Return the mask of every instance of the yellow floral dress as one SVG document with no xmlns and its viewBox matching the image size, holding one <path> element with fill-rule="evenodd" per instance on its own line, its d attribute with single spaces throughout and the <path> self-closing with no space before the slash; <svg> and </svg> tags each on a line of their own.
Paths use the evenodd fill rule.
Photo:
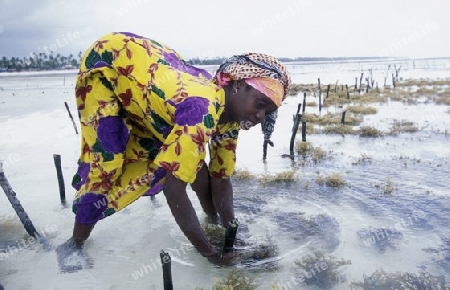
<svg viewBox="0 0 450 290">
<path fill-rule="evenodd" d="M 227 178 L 232 174 L 236 160 L 236 150 L 239 127 L 237 123 L 218 125 L 218 120 L 224 109 L 225 103 L 224 89 L 212 82 L 210 74 L 204 70 L 191 66 L 184 62 L 180 55 L 167 46 L 150 39 L 129 33 L 111 33 L 97 40 L 87 51 L 83 57 L 76 84 L 76 99 L 82 131 L 81 148 L 78 170 L 73 179 L 72 185 L 77 191 L 73 204 L 73 209 L 78 223 L 91 224 L 122 209 L 143 195 L 154 195 L 163 189 L 166 172 L 170 171 L 178 178 L 187 183 L 192 183 L 204 162 L 208 148 L 210 152 L 209 174 L 216 178 Z"/>
</svg>

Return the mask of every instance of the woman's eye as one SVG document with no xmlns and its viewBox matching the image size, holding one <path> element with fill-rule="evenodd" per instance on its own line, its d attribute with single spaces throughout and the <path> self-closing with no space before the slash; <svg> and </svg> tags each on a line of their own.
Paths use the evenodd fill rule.
<svg viewBox="0 0 450 290">
<path fill-rule="evenodd" d="M 260 101 L 259 103 L 258 101 L 257 108 L 258 110 L 261 109 L 265 108 L 264 107 L 264 102 Z"/>
</svg>

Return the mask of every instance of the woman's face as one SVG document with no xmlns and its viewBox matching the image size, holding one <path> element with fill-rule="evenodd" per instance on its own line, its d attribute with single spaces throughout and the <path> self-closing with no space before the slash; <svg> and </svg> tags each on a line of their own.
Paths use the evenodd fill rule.
<svg viewBox="0 0 450 290">
<path fill-rule="evenodd" d="M 259 91 L 246 83 L 242 80 L 236 82 L 237 94 L 231 94 L 229 110 L 230 108 L 230 116 L 234 122 L 238 122 L 240 124 L 242 129 L 246 130 L 264 121 L 266 114 L 267 114 L 277 109 L 277 106 L 267 97 Z M 232 90 L 234 92 L 234 86 Z"/>
</svg>

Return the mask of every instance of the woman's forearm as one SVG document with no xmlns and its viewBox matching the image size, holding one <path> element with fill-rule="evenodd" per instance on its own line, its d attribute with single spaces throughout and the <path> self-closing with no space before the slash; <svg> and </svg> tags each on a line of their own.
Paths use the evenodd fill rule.
<svg viewBox="0 0 450 290">
<path fill-rule="evenodd" d="M 191 202 L 188 197 L 186 191 L 186 183 L 178 179 L 169 172 L 168 171 L 166 178 L 165 186 L 163 191 L 170 209 L 178 225 L 185 235 L 196 249 L 204 256 L 209 256 L 217 253 L 217 251 L 208 241 L 202 229 L 199 221 Z"/>
<path fill-rule="evenodd" d="M 212 199 L 215 207 L 221 218 L 223 227 L 227 227 L 228 223 L 234 218 L 233 193 L 232 183 L 230 179 L 225 179 L 211 178 Z"/>
</svg>

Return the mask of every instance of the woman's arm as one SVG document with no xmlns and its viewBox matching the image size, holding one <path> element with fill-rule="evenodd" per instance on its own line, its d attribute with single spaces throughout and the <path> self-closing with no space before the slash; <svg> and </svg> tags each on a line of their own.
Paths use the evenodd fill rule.
<svg viewBox="0 0 450 290">
<path fill-rule="evenodd" d="M 232 185 L 230 178 L 226 179 L 222 179 L 211 177 L 211 185 L 212 197 L 213 203 L 221 219 L 223 227 L 227 227 L 229 222 L 234 218 L 233 193 Z"/>
<path fill-rule="evenodd" d="M 216 221 L 218 213 L 222 221 L 222 226 L 227 227 L 229 221 L 233 219 L 234 215 L 233 202 L 233 194 L 232 185 L 229 179 L 223 179 L 210 177 L 207 164 L 204 164 L 197 174 L 195 182 L 191 184 L 192 188 L 196 193 L 204 212 L 207 214 L 212 223 Z"/>
<path fill-rule="evenodd" d="M 204 234 L 197 216 L 191 202 L 188 197 L 186 190 L 186 183 L 175 177 L 171 172 L 167 172 L 165 185 L 163 191 L 170 209 L 176 221 L 180 228 L 193 245 L 203 256 L 208 257 L 219 253 L 209 242 Z"/>
<path fill-rule="evenodd" d="M 186 183 L 178 179 L 169 171 L 166 176 L 164 191 L 169 207 L 177 223 L 182 231 L 198 251 L 212 263 L 220 265 L 232 265 L 236 263 L 238 258 L 234 252 L 223 254 L 212 246 L 207 239 L 200 225 L 198 218 L 186 192 Z"/>
</svg>

